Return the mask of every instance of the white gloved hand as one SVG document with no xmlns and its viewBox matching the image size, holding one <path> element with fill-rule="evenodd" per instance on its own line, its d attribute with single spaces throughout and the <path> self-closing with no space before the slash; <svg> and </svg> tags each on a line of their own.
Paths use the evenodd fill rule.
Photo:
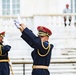
<svg viewBox="0 0 76 75">
<path fill-rule="evenodd" d="M 17 28 L 20 28 L 20 23 L 16 20 L 14 20 L 14 23 Z"/>
<path fill-rule="evenodd" d="M 19 14 L 18 13 L 17 20 L 14 20 L 14 23 L 17 28 L 20 28 L 20 24 L 22 24 L 22 22 Z"/>
<path fill-rule="evenodd" d="M 19 24 L 22 24 L 22 21 L 20 16 L 19 13 L 17 17 Z"/>
</svg>

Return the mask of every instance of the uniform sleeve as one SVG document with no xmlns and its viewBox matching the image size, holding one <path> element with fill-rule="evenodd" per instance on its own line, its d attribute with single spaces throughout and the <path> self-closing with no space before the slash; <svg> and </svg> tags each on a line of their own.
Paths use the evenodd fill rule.
<svg viewBox="0 0 76 75">
<path fill-rule="evenodd" d="M 21 38 L 25 41 L 33 48 L 40 48 L 41 44 L 41 42 L 40 38 L 35 35 L 30 29 L 27 28 L 26 27 L 22 33 Z"/>
<path fill-rule="evenodd" d="M 2 50 L 3 54 L 8 53 L 6 52 L 10 51 L 11 47 L 12 46 L 6 45 L 2 47 Z"/>
<path fill-rule="evenodd" d="M 29 40 L 31 39 L 26 36 L 27 35 L 22 34 L 22 36 L 21 36 L 23 40 L 29 44 L 32 48 L 35 48 L 35 45 L 34 45 L 32 40 Z"/>
</svg>

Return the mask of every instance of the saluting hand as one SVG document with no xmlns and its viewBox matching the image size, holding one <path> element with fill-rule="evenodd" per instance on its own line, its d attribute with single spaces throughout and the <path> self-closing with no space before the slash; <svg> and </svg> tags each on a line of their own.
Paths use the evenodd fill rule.
<svg viewBox="0 0 76 75">
<path fill-rule="evenodd" d="M 20 28 L 21 27 L 19 22 L 17 21 L 19 20 L 14 20 L 14 23 L 17 28 Z"/>
<path fill-rule="evenodd" d="M 20 16 L 18 14 L 17 19 L 18 20 L 14 20 L 14 23 L 17 28 L 20 29 L 21 33 L 26 27 L 22 22 Z"/>
<path fill-rule="evenodd" d="M 19 25 L 22 24 L 21 18 L 19 14 L 18 13 L 17 20 L 14 20 L 14 23 L 17 28 L 18 28 L 22 27 Z"/>
</svg>

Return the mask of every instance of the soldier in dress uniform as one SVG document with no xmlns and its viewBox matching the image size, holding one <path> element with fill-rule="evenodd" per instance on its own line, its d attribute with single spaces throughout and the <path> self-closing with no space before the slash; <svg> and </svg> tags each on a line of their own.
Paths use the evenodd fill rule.
<svg viewBox="0 0 76 75">
<path fill-rule="evenodd" d="M 22 23 L 21 24 L 19 20 L 14 20 L 14 23 L 17 28 L 20 29 L 21 33 L 22 33 L 21 38 L 26 42 L 34 49 L 31 53 L 32 58 L 33 60 L 33 64 L 32 69 L 33 67 L 32 74 L 33 75 L 50 75 L 50 73 L 48 69 L 51 59 L 52 50 L 54 45 L 49 43 L 48 39 L 49 41 L 49 36 L 52 35 L 51 29 L 50 31 L 48 28 L 42 26 L 38 26 L 37 28 L 38 32 L 38 36 L 35 35 L 32 30 L 31 30 Z"/>
<path fill-rule="evenodd" d="M 11 47 L 10 45 L 6 44 L 5 45 L 5 41 L 3 41 L 5 36 L 5 32 L 1 32 L 0 35 L 0 75 L 10 75 L 9 63 L 8 52 L 10 51 Z"/>
</svg>

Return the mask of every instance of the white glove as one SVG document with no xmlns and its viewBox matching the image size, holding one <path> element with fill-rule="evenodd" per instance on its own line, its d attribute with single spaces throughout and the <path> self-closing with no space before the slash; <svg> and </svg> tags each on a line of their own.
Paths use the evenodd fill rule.
<svg viewBox="0 0 76 75">
<path fill-rule="evenodd" d="M 14 23 L 17 28 L 20 28 L 20 23 L 16 20 L 14 20 Z"/>
<path fill-rule="evenodd" d="M 20 16 L 19 13 L 17 17 L 19 24 L 22 24 L 22 21 Z"/>
<path fill-rule="evenodd" d="M 20 24 L 22 24 L 22 22 L 19 14 L 18 13 L 17 20 L 14 20 L 14 23 L 17 28 L 20 28 Z"/>
</svg>

